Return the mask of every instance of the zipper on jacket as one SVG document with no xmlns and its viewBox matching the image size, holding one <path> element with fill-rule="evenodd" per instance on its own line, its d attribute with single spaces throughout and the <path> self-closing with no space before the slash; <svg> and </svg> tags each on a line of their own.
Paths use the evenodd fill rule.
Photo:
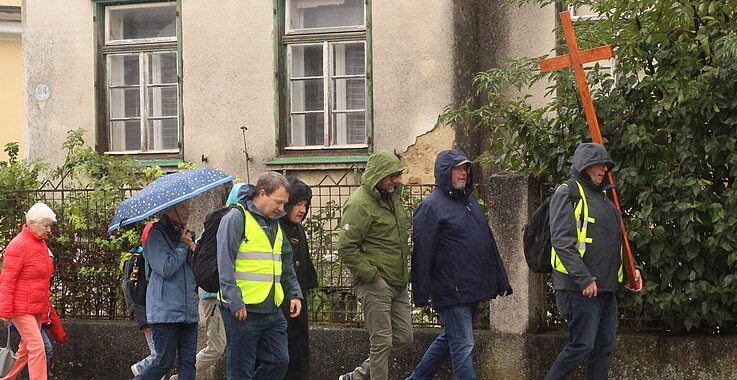
<svg viewBox="0 0 737 380">
<path fill-rule="evenodd" d="M 406 255 L 402 248 L 401 244 L 403 244 L 396 212 L 391 195 L 390 194 L 389 200 L 392 201 L 392 206 L 387 208 L 387 205 L 382 205 L 391 212 L 394 217 L 395 221 L 395 225 L 399 240 L 400 240 L 400 250 L 401 254 L 400 255 L 402 263 L 402 267 L 401 280 L 404 281 L 404 275 L 406 271 Z M 386 202 L 381 202 L 384 203 Z"/>
</svg>

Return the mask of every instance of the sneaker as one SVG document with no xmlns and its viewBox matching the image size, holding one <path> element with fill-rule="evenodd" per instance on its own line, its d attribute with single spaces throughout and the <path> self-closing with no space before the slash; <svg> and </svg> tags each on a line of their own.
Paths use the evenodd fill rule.
<svg viewBox="0 0 737 380">
<path fill-rule="evenodd" d="M 134 376 L 138 376 L 140 371 L 139 370 L 137 366 L 137 364 L 132 364 L 130 368 L 131 368 L 131 372 L 132 372 Z"/>
<path fill-rule="evenodd" d="M 352 380 L 354 379 L 353 374 L 353 372 L 350 372 L 340 376 L 338 380 Z"/>
</svg>

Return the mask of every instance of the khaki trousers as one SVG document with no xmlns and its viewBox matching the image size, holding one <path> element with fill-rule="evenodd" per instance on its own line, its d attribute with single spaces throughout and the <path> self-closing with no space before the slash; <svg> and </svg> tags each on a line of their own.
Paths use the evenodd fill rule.
<svg viewBox="0 0 737 380">
<path fill-rule="evenodd" d="M 396 288 L 389 285 L 381 278 L 377 283 L 360 285 L 356 287 L 357 298 L 362 305 L 365 324 L 369 334 L 370 344 L 370 355 L 362 364 L 353 371 L 354 380 L 370 379 L 375 380 L 387 380 L 389 360 L 409 347 L 413 340 L 411 316 L 411 308 L 408 291 L 405 287 Z"/>
</svg>

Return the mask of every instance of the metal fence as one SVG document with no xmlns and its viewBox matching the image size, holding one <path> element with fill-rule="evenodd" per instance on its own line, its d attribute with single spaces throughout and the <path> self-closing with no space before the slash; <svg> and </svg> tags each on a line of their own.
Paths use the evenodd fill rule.
<svg viewBox="0 0 737 380">
<path fill-rule="evenodd" d="M 118 204 L 139 189 L 118 189 L 105 191 L 88 189 L 64 189 L 47 186 L 39 190 L 0 191 L 0 249 L 4 249 L 25 223 L 24 214 L 34 202 L 44 202 L 56 212 L 57 219 L 47 243 L 54 256 L 55 271 L 52 280 L 52 301 L 60 316 L 68 318 L 109 319 L 128 319 L 133 317 L 126 308 L 121 293 L 120 257 L 139 237 L 145 221 L 124 230 L 133 232 L 132 236 L 126 236 L 123 230 L 108 234 L 107 227 Z M 310 320 L 317 323 L 334 323 L 352 325 L 362 324 L 361 308 L 351 284 L 350 273 L 337 255 L 337 238 L 342 208 L 352 192 L 357 189 L 358 185 L 320 185 L 313 187 L 312 205 L 304 223 L 311 249 L 311 253 L 318 275 L 320 287 L 310 292 L 308 298 Z M 421 200 L 432 191 L 434 185 L 405 185 L 402 194 L 404 206 L 410 216 Z M 421 326 L 437 326 L 441 323 L 437 315 L 429 308 L 413 308 L 413 324 Z M 489 306 L 483 304 L 475 325 L 479 328 L 489 328 Z"/>
<path fill-rule="evenodd" d="M 337 254 L 337 237 L 340 226 L 339 222 L 342 215 L 342 208 L 352 192 L 358 189 L 359 185 L 322 185 L 313 187 L 312 206 L 304 224 L 310 243 L 311 252 L 318 275 L 320 287 L 312 291 L 309 296 L 310 308 L 310 321 L 354 325 L 362 324 L 361 306 L 351 285 L 350 271 L 343 265 Z M 404 207 L 410 216 L 421 200 L 433 190 L 434 185 L 404 185 L 402 195 Z M 415 325 L 436 326 L 440 324 L 438 317 L 430 308 L 413 308 L 412 318 Z M 480 318 L 488 320 L 488 309 L 485 318 Z"/>
<path fill-rule="evenodd" d="M 121 189 L 106 191 L 87 189 L 65 189 L 48 186 L 39 190 L 0 191 L 0 246 L 3 250 L 13 237 L 19 233 L 25 221 L 25 213 L 35 202 L 44 202 L 55 211 L 57 218 L 47 243 L 54 257 L 55 268 L 51 284 L 52 302 L 61 317 L 104 319 L 130 318 L 120 296 L 120 275 L 118 267 L 121 251 L 127 250 L 127 242 L 119 238 L 119 234 L 107 235 L 107 227 L 118 203 L 138 189 Z"/>
</svg>

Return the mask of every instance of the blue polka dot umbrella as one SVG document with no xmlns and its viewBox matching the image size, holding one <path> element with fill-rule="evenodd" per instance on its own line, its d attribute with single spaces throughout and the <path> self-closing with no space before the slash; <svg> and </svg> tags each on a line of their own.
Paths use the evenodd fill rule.
<svg viewBox="0 0 737 380">
<path fill-rule="evenodd" d="M 126 200 L 122 202 L 116 211 L 108 230 L 109 232 L 126 225 L 142 220 L 155 213 L 184 200 L 191 198 L 207 190 L 235 179 L 234 177 L 212 167 L 204 167 L 170 174 L 160 177 Z"/>
</svg>

